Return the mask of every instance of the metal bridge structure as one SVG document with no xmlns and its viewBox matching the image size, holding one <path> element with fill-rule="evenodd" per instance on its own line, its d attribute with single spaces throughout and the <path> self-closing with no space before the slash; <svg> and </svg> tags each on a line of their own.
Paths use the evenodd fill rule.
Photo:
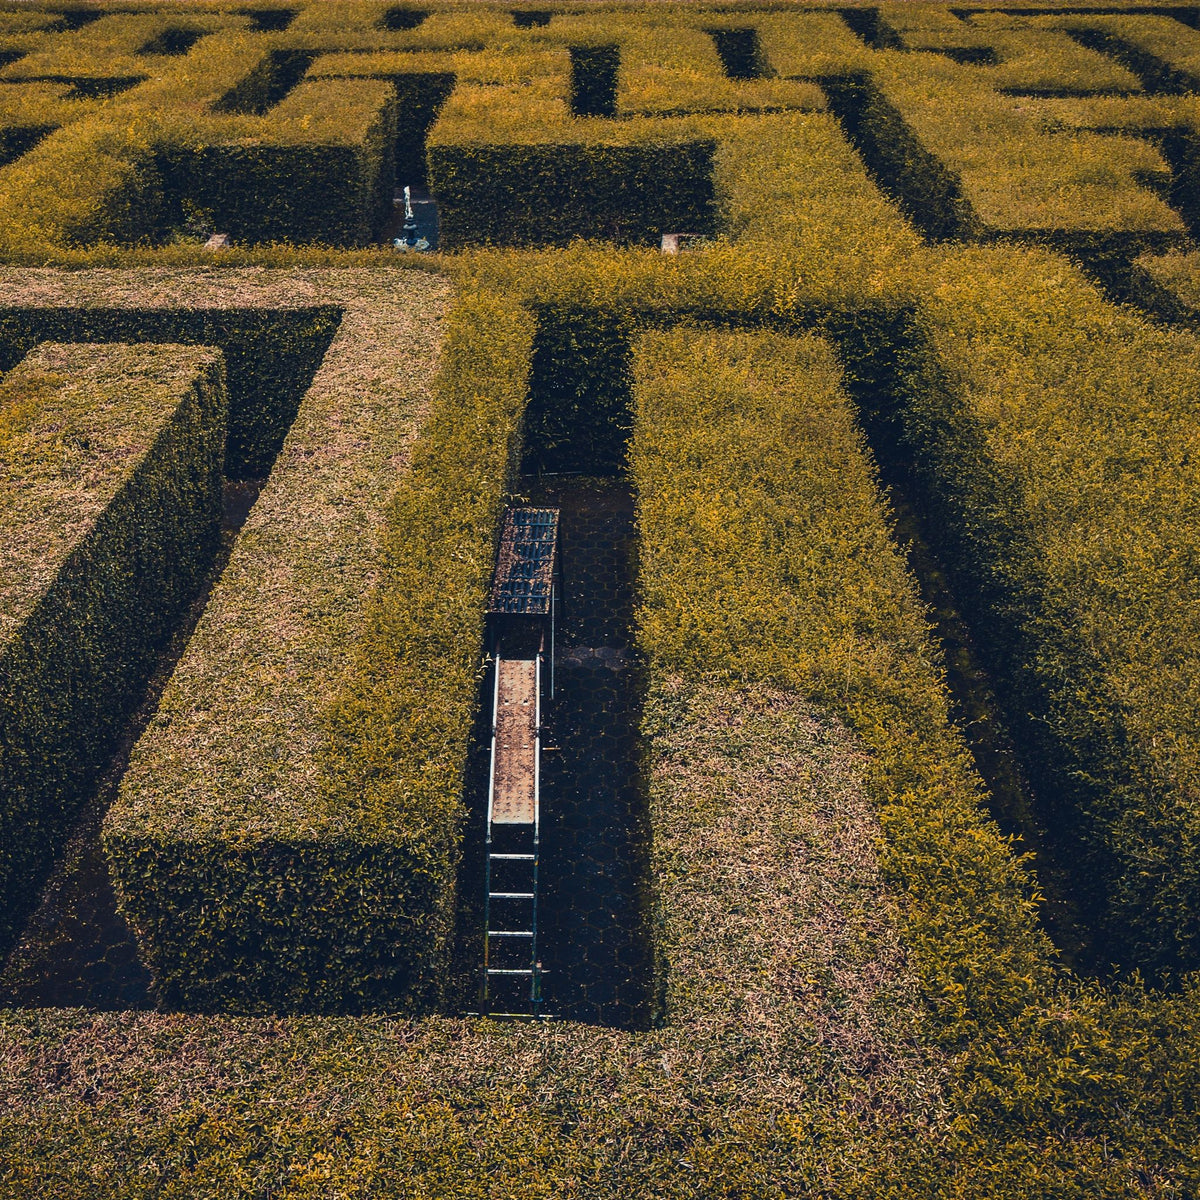
<svg viewBox="0 0 1200 1200">
<path fill-rule="evenodd" d="M 518 505 L 505 512 L 488 611 L 488 629 L 493 675 L 492 717 L 485 846 L 484 947 L 480 981 L 481 1011 L 496 1017 L 541 1017 L 543 973 L 539 948 L 539 867 L 541 847 L 541 765 L 544 687 L 553 696 L 555 618 L 559 592 L 559 509 Z"/>
</svg>

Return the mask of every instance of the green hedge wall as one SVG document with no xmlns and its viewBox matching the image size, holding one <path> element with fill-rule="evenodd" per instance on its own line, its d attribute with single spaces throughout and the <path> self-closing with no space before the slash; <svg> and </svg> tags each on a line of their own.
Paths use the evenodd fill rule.
<svg viewBox="0 0 1200 1200">
<path fill-rule="evenodd" d="M 614 310 L 582 309 L 545 305 L 536 310 L 537 325 L 532 354 L 529 401 L 524 416 L 523 471 L 530 474 L 569 473 L 600 476 L 618 474 L 625 468 L 627 443 L 633 426 L 630 399 L 630 339 L 633 325 L 629 314 Z"/>
<path fill-rule="evenodd" d="M 908 568 L 892 540 L 875 470 L 831 344 L 815 337 L 685 326 L 645 335 L 637 344 L 633 370 L 636 417 L 630 460 L 639 495 L 640 557 L 639 639 L 655 673 L 693 680 L 711 676 L 723 683 L 765 683 L 795 691 L 845 719 L 872 751 L 871 784 L 891 846 L 885 852 L 892 878 L 911 901 L 909 940 L 928 971 L 969 984 L 963 994 L 948 986 L 933 1000 L 948 1040 L 961 1037 L 970 1021 L 1011 1012 L 1028 998 L 1033 976 L 1044 974 L 1047 945 L 1032 919 L 1026 880 L 979 804 L 983 793 L 960 736 L 949 721 L 939 659 Z M 905 865 L 904 854 L 919 845 L 924 848 Z M 955 938 L 953 954 L 940 940 Z"/>
<path fill-rule="evenodd" d="M 221 477 L 226 411 L 223 363 L 218 351 L 178 346 L 83 346 L 43 344 L 5 377 L 0 394 L 0 492 L 5 510 L 0 658 L 0 948 L 6 948 L 38 890 L 40 879 L 87 785 L 111 752 L 123 720 L 133 708 L 176 615 L 191 598 L 216 547 L 221 507 Z"/>
<path fill-rule="evenodd" d="M 948 252 L 938 269 L 938 291 L 915 319 L 919 341 L 899 382 L 896 437 L 906 457 L 978 642 L 993 670 L 1047 818 L 1081 855 L 1080 881 L 1102 937 L 1102 962 L 1176 974 L 1200 964 L 1200 824 L 1191 798 L 1200 774 L 1194 743 L 1198 595 L 1194 399 L 1200 364 L 1200 345 L 1193 334 L 1145 325 L 1127 311 L 1108 306 L 1081 276 L 1050 255 L 1013 251 L 985 267 L 976 254 Z"/>
<path fill-rule="evenodd" d="M 300 400 L 338 327 L 341 311 L 331 305 L 301 309 L 269 309 L 24 308 L 0 308 L 0 370 L 14 366 L 36 343 L 47 340 L 81 342 L 175 342 L 219 347 L 226 361 L 229 414 L 224 473 L 233 478 L 257 478 L 267 474 L 298 408 Z"/>
<path fill-rule="evenodd" d="M 398 186 L 427 183 L 426 140 L 428 132 L 455 85 L 455 76 L 448 72 L 428 72 L 391 76 L 397 94 L 398 112 L 394 178 Z"/>
<path fill-rule="evenodd" d="M 397 102 L 394 90 L 381 80 L 321 80 L 305 83 L 290 94 L 250 136 L 222 139 L 218 125 L 196 145 L 165 146 L 158 158 L 165 191 L 175 215 L 167 217 L 165 224 L 179 224 L 186 212 L 202 214 L 211 227 L 241 242 L 309 242 L 349 248 L 367 243 L 392 212 L 397 136 Z"/>
<path fill-rule="evenodd" d="M 236 243 L 300 241 L 346 247 L 364 244 L 381 222 L 384 190 L 379 175 L 367 169 L 358 151 L 344 147 L 209 146 L 187 154 L 168 153 L 164 158 L 164 175 L 169 191 L 200 211 L 214 231 L 229 233 Z"/>
<path fill-rule="evenodd" d="M 430 397 L 447 285 L 434 276 L 413 272 L 399 301 L 392 277 L 367 274 L 368 296 L 344 324 L 298 413 L 287 441 L 159 707 L 158 715 L 137 746 L 103 835 L 120 899 L 163 1003 L 206 1011 L 344 1012 L 425 1009 L 438 1003 L 454 901 L 462 746 L 439 726 L 445 704 L 458 705 L 470 720 L 480 634 L 464 639 L 456 617 L 477 615 L 470 593 L 423 570 L 411 575 L 418 537 L 435 528 L 396 511 L 429 503 L 429 489 L 454 486 L 461 476 L 446 461 L 428 462 L 438 438 L 466 438 L 466 453 L 479 452 L 479 427 L 464 425 L 464 399 L 448 382 L 446 398 Z M 406 650 L 378 630 L 395 631 L 389 588 L 418 587 L 399 602 L 415 643 Z M 503 330 L 468 324 L 444 349 L 447 372 L 466 340 L 490 340 Z M 433 415 L 418 446 L 410 446 L 419 419 L 432 402 Z M 504 455 L 486 514 L 492 518 L 504 480 Z M 464 513 L 434 502 L 456 534 Z M 405 717 L 384 701 L 408 702 L 421 700 Z M 481 598 L 491 553 L 479 554 Z"/>
<path fill-rule="evenodd" d="M 428 151 L 430 188 L 438 198 L 442 238 L 447 249 L 475 245 L 521 246 L 565 244 L 576 237 L 653 244 L 664 231 L 710 232 L 714 225 L 713 142 L 704 140 L 665 145 L 431 145 Z"/>
<path fill-rule="evenodd" d="M 1180 11 L 1181 20 L 1162 12 L 1122 12 L 1118 10 L 1107 14 L 1068 14 L 1054 21 L 1055 25 L 1067 31 L 1076 41 L 1106 54 L 1121 63 L 1137 76 L 1148 93 L 1174 95 L 1191 93 L 1200 89 L 1200 34 Z"/>
<path fill-rule="evenodd" d="M 571 65 L 570 110 L 575 116 L 615 117 L 617 109 L 617 84 L 621 58 L 619 45 L 570 46 L 569 52 Z"/>
<path fill-rule="evenodd" d="M 863 122 L 879 153 L 880 177 L 917 214 L 929 193 L 939 201 L 933 208 L 958 235 L 1023 238 L 1059 244 L 1083 244 L 1098 248 L 1113 242 L 1153 246 L 1180 240 L 1185 225 L 1159 193 L 1167 178 L 1166 165 L 1155 146 L 1101 119 L 1096 129 L 1075 127 L 1037 115 L 1050 100 L 1007 94 L 1004 81 L 989 74 L 1004 68 L 962 66 L 939 55 L 922 55 L 919 71 L 912 68 L 913 55 L 880 54 L 868 74 L 881 97 L 865 105 Z M 1090 67 L 1107 61 L 1053 31 L 1017 29 L 1015 19 L 997 18 L 999 24 L 1013 19 L 1014 31 L 997 35 L 1035 48 L 1064 38 L 1066 47 L 1087 56 Z M 1042 64 L 1052 79 L 1061 66 L 1068 79 L 1073 65 L 1059 64 L 1056 50 L 1045 56 L 1033 54 L 1030 65 Z M 944 182 L 950 179 L 970 208 L 949 204 Z M 1120 104 L 1107 98 L 1067 101 L 1060 98 L 1059 104 Z"/>
<path fill-rule="evenodd" d="M 11 250 L 50 238 L 62 246 L 83 246 L 101 242 L 142 245 L 158 238 L 164 214 L 163 184 L 152 147 L 140 136 L 110 125 L 86 122 L 56 130 L 8 167 L 4 182 L 6 241 Z"/>
</svg>

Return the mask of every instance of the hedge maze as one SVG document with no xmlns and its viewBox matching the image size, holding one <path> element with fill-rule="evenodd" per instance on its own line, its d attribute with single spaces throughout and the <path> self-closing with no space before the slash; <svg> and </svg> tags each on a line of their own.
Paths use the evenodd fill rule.
<svg viewBox="0 0 1200 1200">
<path fill-rule="evenodd" d="M 1200 1193 L 1200 247 L 1200 8 L 1170 4 L 701 3 L 132 0 L 119 6 L 35 2 L 0 6 L 0 932 L 0 1139 L 0 1197 L 831 1197 L 1188 1197 Z M 586 920 L 548 917 L 547 1021 L 478 1016 L 486 604 L 506 505 L 617 495 L 635 514 L 614 645 L 571 644 L 619 700 L 588 732 L 631 811 L 547 871 L 593 898 Z M 108 865 L 110 922 L 151 974 L 144 1011 L 10 1003 L 31 931 L 70 921 L 45 887 L 85 836 Z M 437 250 L 400 254 L 396 193 L 408 185 L 438 207 Z M 603 976 L 597 947 L 553 943 L 593 931 L 626 977 Z M 240 528 L 225 511 L 239 485 L 257 498 Z M 602 741 L 636 721 L 636 753 Z M 559 745 L 558 780 L 588 769 Z"/>
</svg>

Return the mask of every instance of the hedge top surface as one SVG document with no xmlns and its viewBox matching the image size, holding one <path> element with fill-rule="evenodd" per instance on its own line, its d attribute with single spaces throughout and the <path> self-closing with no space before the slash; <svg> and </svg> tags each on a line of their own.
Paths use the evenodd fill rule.
<svg viewBox="0 0 1200 1200">
<path fill-rule="evenodd" d="M 343 318 L 221 578 L 131 765 L 107 826 L 109 832 L 194 838 L 269 830 L 281 837 L 337 836 L 338 816 L 325 810 L 315 779 L 324 738 L 322 706 L 350 656 L 378 560 L 376 546 L 386 501 L 407 468 L 409 446 L 428 403 L 449 281 L 423 272 L 247 271 L 156 273 L 145 290 L 106 273 L 36 278 L 31 289 L 21 286 L 19 272 L 0 277 L 0 301 L 41 293 L 40 282 L 53 285 L 56 296 L 100 303 L 228 305 L 232 307 L 336 304 Z M 250 667 L 232 679 L 223 668 L 234 650 Z"/>
<path fill-rule="evenodd" d="M 219 351 L 201 347 L 145 345 L 92 345 L 43 343 L 0 381 L 0 507 L 5 513 L 0 549 L 0 642 L 6 640 L 30 613 L 86 530 L 91 527 L 137 465 L 197 374 L 221 360 Z"/>
</svg>

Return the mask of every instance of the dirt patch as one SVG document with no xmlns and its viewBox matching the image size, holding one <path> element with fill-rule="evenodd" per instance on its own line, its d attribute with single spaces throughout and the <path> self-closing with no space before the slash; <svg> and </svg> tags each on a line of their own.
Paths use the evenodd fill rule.
<svg viewBox="0 0 1200 1200">
<path fill-rule="evenodd" d="M 739 1057 L 753 1045 L 764 1086 L 778 1086 L 780 1100 L 795 1093 L 796 1080 L 843 1081 L 893 1103 L 930 1083 L 937 1061 L 918 1043 L 922 1012 L 917 981 L 900 944 L 901 912 L 881 881 L 876 854 L 881 831 L 863 782 L 868 756 L 844 728 L 796 696 L 766 689 L 744 692 L 712 687 L 689 693 L 674 681 L 657 690 L 646 702 L 646 723 L 655 738 L 650 801 L 664 1000 L 668 1023 L 686 1023 L 702 1043 Z"/>
</svg>

